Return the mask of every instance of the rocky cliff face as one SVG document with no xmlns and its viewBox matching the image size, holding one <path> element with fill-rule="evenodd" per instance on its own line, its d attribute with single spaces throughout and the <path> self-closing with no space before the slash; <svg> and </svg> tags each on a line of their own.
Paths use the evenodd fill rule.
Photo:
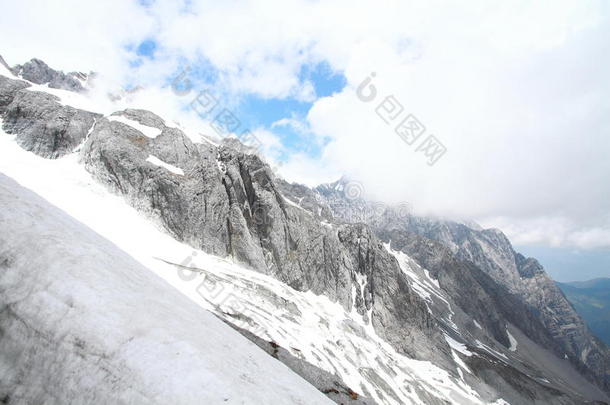
<svg viewBox="0 0 610 405">
<path fill-rule="evenodd" d="M 346 197 L 343 191 L 348 181 L 344 180 L 330 185 L 318 187 L 317 192 L 324 197 L 318 203 L 328 206 L 333 214 L 349 221 L 357 218 L 371 225 L 382 240 L 391 241 L 430 270 L 437 269 L 443 273 L 454 273 L 462 266 L 469 266 L 471 270 L 460 273 L 450 285 L 443 285 L 444 289 L 453 295 L 469 313 L 487 317 L 499 309 L 504 313 L 498 319 L 507 320 L 517 326 L 532 339 L 544 347 L 551 348 L 558 357 L 567 358 L 583 373 L 606 390 L 610 390 L 610 352 L 607 346 L 596 339 L 557 286 L 535 259 L 525 257 L 515 251 L 507 237 L 497 229 L 484 229 L 455 222 L 400 214 L 396 208 L 358 199 L 354 200 Z M 496 299 L 502 299 L 505 303 L 495 302 L 484 307 L 483 313 L 472 308 L 473 288 L 483 283 L 483 290 Z M 503 344 L 507 343 L 506 332 L 490 324 L 495 338 Z M 469 300 L 459 299 L 464 294 L 469 294 Z M 426 244 L 425 240 L 438 242 L 436 244 Z"/>
<path fill-rule="evenodd" d="M 367 227 L 359 225 L 324 225 L 317 216 L 292 204 L 277 189 L 271 169 L 256 156 L 243 153 L 226 145 L 194 144 L 178 129 L 165 126 L 160 118 L 140 110 L 127 110 L 107 119 L 99 119 L 84 144 L 82 158 L 86 168 L 97 178 L 128 198 L 132 204 L 152 216 L 179 240 L 216 255 L 229 256 L 254 269 L 273 276 L 300 291 L 310 290 L 340 302 L 348 312 L 353 308 L 364 316 L 370 317 L 377 330 L 402 351 L 416 358 L 441 358 L 435 351 L 450 353 L 419 296 L 411 291 L 397 264 Z M 158 134 L 153 139 L 121 121 L 112 121 L 113 117 L 122 117 L 157 130 Z M 169 171 L 150 162 L 150 155 L 180 170 L 181 174 Z"/>
<path fill-rule="evenodd" d="M 16 93 L 20 90 L 25 88 L 30 87 L 30 84 L 24 81 L 16 80 L 12 80 L 4 76 L 0 75 L 0 113 L 4 113 L 5 107 L 11 103 Z"/>
<path fill-rule="evenodd" d="M 62 105 L 57 97 L 46 93 L 29 91 L 17 91 L 10 103 L 6 106 L 3 116 L 4 123 L 3 128 L 7 133 L 16 134 L 18 143 L 25 149 L 47 158 L 57 158 L 72 152 L 85 138 L 89 130 L 93 128 L 95 121 L 100 115 Z"/>
<path fill-rule="evenodd" d="M 457 258 L 473 263 L 501 285 L 520 298 L 535 315 L 553 340 L 554 344 L 550 346 L 532 331 L 527 335 L 546 347 L 552 347 L 557 356 L 566 357 L 577 367 L 605 389 L 610 391 L 610 353 L 609 348 L 596 339 L 552 279 L 546 273 L 540 264 L 534 258 L 526 258 L 514 251 L 509 241 L 500 231 L 492 229 L 479 231 L 460 224 L 429 221 L 429 225 L 418 228 L 407 222 L 407 228 L 440 242 L 451 249 Z M 527 326 L 523 325 L 522 330 L 528 330 Z"/>
<path fill-rule="evenodd" d="M 430 361 L 476 386 L 485 397 L 504 396 L 512 403 L 582 403 L 586 400 L 606 397 L 585 382 L 563 385 L 562 381 L 579 376 L 564 373 L 550 361 L 541 364 L 528 358 L 534 352 L 541 356 L 546 347 L 561 358 L 565 354 L 582 373 L 608 391 L 608 349 L 594 341 L 584 325 L 536 262 L 516 254 L 500 231 L 474 229 L 461 224 L 414 217 L 403 206 L 392 207 L 367 201 L 347 193 L 345 181 L 312 189 L 278 179 L 265 162 L 231 138 L 218 145 L 192 142 L 181 130 L 167 125 L 160 117 L 148 111 L 131 109 L 104 116 L 66 106 L 49 94 L 27 90 L 31 83 L 0 77 L 0 111 L 5 132 L 15 134 L 18 145 L 47 159 L 78 152 L 82 163 L 90 174 L 161 226 L 176 239 L 211 254 L 232 259 L 263 274 L 271 276 L 298 291 L 310 291 L 340 304 L 346 312 L 354 311 L 398 352 L 411 358 Z M 16 71 L 25 79 L 29 72 L 46 80 L 44 65 L 35 62 L 30 69 L 21 67 Z M 517 350 L 509 329 L 524 334 Z"/>
</svg>

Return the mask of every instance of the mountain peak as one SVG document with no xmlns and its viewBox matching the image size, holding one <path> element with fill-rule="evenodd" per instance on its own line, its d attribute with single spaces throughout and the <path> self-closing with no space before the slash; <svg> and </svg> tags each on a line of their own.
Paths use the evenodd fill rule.
<svg viewBox="0 0 610 405">
<path fill-rule="evenodd" d="M 61 89 L 71 91 L 80 92 L 85 91 L 85 84 L 89 76 L 81 72 L 73 72 L 67 73 L 53 69 L 43 61 L 37 58 L 32 58 L 31 60 L 21 65 L 16 65 L 11 68 L 3 61 L 5 66 L 16 76 L 23 79 L 39 85 L 47 85 L 51 88 Z"/>
</svg>

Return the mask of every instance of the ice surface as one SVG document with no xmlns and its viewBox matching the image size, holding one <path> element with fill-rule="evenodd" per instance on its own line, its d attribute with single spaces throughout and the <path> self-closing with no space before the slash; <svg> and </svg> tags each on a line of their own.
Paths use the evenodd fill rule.
<svg viewBox="0 0 610 405">
<path fill-rule="evenodd" d="M 274 404 L 328 404 L 333 403 L 320 392 L 213 315 L 192 302 L 107 240 L 0 173 L 0 269 L 0 305 L 5 309 L 0 321 L 2 336 L 0 340 L 0 390 L 11 403 L 77 403 Z"/>
<path fill-rule="evenodd" d="M 302 207 L 300 205 L 286 197 L 282 195 L 282 197 L 288 204 L 305 212 L 309 215 L 312 216 L 313 214 L 309 211 Z"/>
<path fill-rule="evenodd" d="M 451 348 L 456 351 L 466 356 L 471 356 L 474 354 L 468 350 L 467 351 L 466 345 L 460 343 L 454 339 L 449 336 L 445 334 L 445 339 Z"/>
</svg>

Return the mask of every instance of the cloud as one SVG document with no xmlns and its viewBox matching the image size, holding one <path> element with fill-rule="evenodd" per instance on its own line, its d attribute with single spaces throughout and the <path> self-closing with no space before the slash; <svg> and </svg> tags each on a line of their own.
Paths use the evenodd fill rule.
<svg viewBox="0 0 610 405">
<path fill-rule="evenodd" d="M 272 129 L 280 127 L 288 127 L 300 134 L 303 135 L 309 134 L 310 130 L 305 122 L 296 118 L 292 117 L 293 118 L 283 118 L 272 123 L 271 126 Z"/>
<path fill-rule="evenodd" d="M 119 80 L 129 71 L 129 54 L 125 48 L 130 44 L 137 44 L 152 34 L 154 29 L 154 20 L 136 2 L 117 0 L 111 0 L 102 2 L 71 0 L 52 2 L 41 0 L 27 0 L 4 4 L 0 18 L 0 50 L 9 64 L 22 63 L 34 57 L 42 59 L 50 65 L 68 71 L 76 70 L 86 72 L 93 70 L 104 73 Z"/>
<path fill-rule="evenodd" d="M 607 4 L 602 1 L 546 1 L 464 2 L 387 0 L 355 2 L 346 0 L 316 1 L 309 0 L 216 2 L 197 0 L 185 2 L 158 0 L 143 8 L 134 2 L 115 1 L 102 3 L 75 1 L 49 3 L 42 1 L 14 2 L 5 6 L 0 25 L 1 49 L 11 64 L 37 56 L 65 70 L 99 70 L 122 83 L 133 82 L 152 88 L 142 102 L 197 122 L 178 102 L 164 100 L 167 80 L 181 65 L 202 63 L 211 70 L 216 90 L 230 99 L 252 95 L 265 99 L 289 98 L 313 103 L 306 117 L 288 116 L 268 128 L 259 128 L 268 145 L 269 153 L 288 158 L 280 171 L 290 179 L 309 183 L 344 173 L 361 179 L 369 194 L 388 201 L 407 201 L 421 214 L 479 220 L 508 230 L 515 240 L 570 246 L 609 246 L 610 161 L 606 156 L 610 146 L 610 79 L 610 27 Z M 316 97 L 312 83 L 301 76 L 302 68 L 322 63 L 345 76 L 346 88 L 328 97 Z M 394 131 L 398 119 L 412 113 L 426 128 L 426 133 L 413 146 L 406 145 Z M 288 128 L 321 148 L 318 156 L 287 150 L 273 131 Z M 431 133 L 447 147 L 447 153 L 431 167 L 417 145 Z M 374 110 L 390 94 L 405 109 L 397 120 L 386 124 Z M 356 88 L 372 72 L 376 73 L 373 83 L 378 92 L 376 100 L 366 104 L 356 97 Z M 155 42 L 154 58 L 142 58 L 138 66 L 132 66 L 134 54 L 127 49 L 148 39 Z"/>
<path fill-rule="evenodd" d="M 602 221 L 597 224 L 591 223 L 585 226 L 566 217 L 541 216 L 530 218 L 500 217 L 485 219 L 481 225 L 498 227 L 504 231 L 515 245 L 541 245 L 559 248 L 568 247 L 587 250 L 610 247 L 610 222 Z"/>
<path fill-rule="evenodd" d="M 251 131 L 256 138 L 260 143 L 260 147 L 262 154 L 273 162 L 279 162 L 285 152 L 285 149 L 282 143 L 280 138 L 274 133 L 263 128 L 258 128 Z"/>
</svg>

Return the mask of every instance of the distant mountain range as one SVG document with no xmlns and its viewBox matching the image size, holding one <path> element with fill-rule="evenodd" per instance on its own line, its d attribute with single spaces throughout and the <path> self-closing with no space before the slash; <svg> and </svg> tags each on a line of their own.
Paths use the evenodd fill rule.
<svg viewBox="0 0 610 405">
<path fill-rule="evenodd" d="M 600 278 L 582 282 L 557 283 L 568 299 L 573 305 L 577 311 L 585 320 L 594 334 L 607 344 L 610 344 L 610 278 Z"/>
</svg>

